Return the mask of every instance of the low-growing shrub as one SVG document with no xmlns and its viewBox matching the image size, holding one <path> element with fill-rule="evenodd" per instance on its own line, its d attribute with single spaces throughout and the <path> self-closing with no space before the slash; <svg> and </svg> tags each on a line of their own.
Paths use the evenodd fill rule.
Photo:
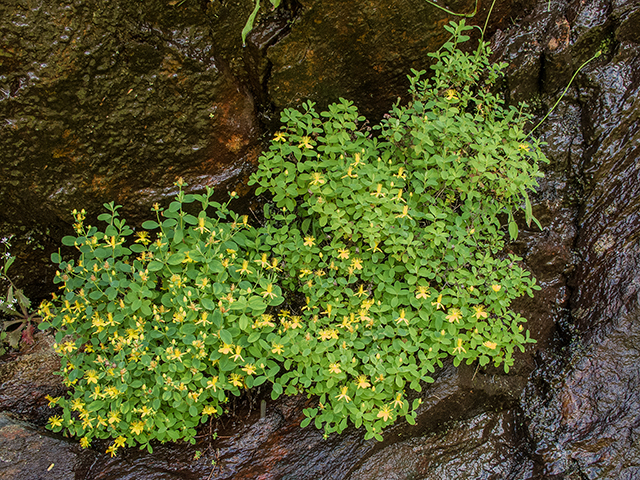
<svg viewBox="0 0 640 480">
<path fill-rule="evenodd" d="M 134 235 L 113 204 L 105 205 L 110 211 L 97 217 L 108 224 L 104 231 L 84 224 L 84 212 L 74 212 L 76 236 L 63 237 L 63 243 L 80 250 L 79 260 L 62 261 L 58 253 L 52 256 L 60 268 L 54 281 L 61 284 L 61 293 L 51 302 L 44 302 L 40 308 L 44 321 L 40 328 L 54 327 L 57 331 L 55 349 L 62 357 L 62 371 L 67 386 L 71 388 L 69 396 L 49 400 L 63 408 L 63 415 L 50 417 L 49 424 L 54 431 L 66 430 L 80 438 L 83 446 L 88 446 L 93 438 L 116 438 L 107 452 L 113 453 L 124 444 L 142 444 L 150 449 L 149 440 L 171 441 L 194 438 L 198 423 L 221 413 L 220 404 L 227 400 L 229 393 L 238 395 L 242 389 L 262 384 L 268 377 L 272 382 L 279 369 L 278 345 L 265 341 L 276 325 L 266 309 L 283 301 L 276 279 L 277 266 L 261 233 L 224 206 L 210 200 L 212 189 L 201 195 L 179 194 L 166 210 L 155 204 L 157 220 L 144 222 L 142 230 Z M 197 216 L 186 212 L 182 206 L 196 201 L 202 206 Z M 216 212 L 214 217 L 207 216 L 208 208 Z M 184 184 L 180 179 L 176 184 L 181 190 Z"/>
<path fill-rule="evenodd" d="M 180 195 L 165 211 L 156 205 L 157 221 L 146 222 L 135 238 L 112 204 L 99 219 L 108 222 L 105 231 L 84 225 L 84 214 L 76 212 L 76 235 L 62 240 L 80 251 L 79 261 L 64 261 L 56 254 L 62 291 L 52 303 L 43 303 L 44 326 L 57 328 L 57 350 L 63 357 L 63 374 L 71 390 L 68 398 L 51 399 L 63 408 L 63 415 L 50 418 L 51 429 L 70 431 L 87 447 L 92 438 L 116 438 L 109 451 L 113 453 L 122 445 L 193 438 L 198 423 L 221 412 L 220 404 L 245 388 L 271 381 L 273 397 L 304 393 L 318 399 L 317 407 L 306 409 L 303 427 L 312 421 L 327 434 L 344 430 L 349 422 L 366 428 L 366 437 L 381 439 L 381 431 L 401 417 L 413 423 L 420 398 L 410 401 L 407 388 L 418 392 L 445 358 L 452 357 L 456 367 L 460 362 L 502 365 L 506 372 L 513 363 L 513 350 L 533 341 L 521 325 L 526 320 L 510 309 L 511 301 L 538 288 L 516 256 L 503 254 L 505 227 L 512 239 L 519 233 L 513 215 L 521 209 L 528 224 L 534 220 L 527 192 L 537 187 L 538 163 L 545 160 L 535 140 L 528 140 L 523 128 L 529 117 L 521 109 L 507 108 L 492 90 L 506 64 L 490 65 L 488 44 L 481 42 L 476 52 L 464 53 L 457 48 L 469 27 L 451 22 L 452 39 L 435 54 L 432 79 L 415 70 L 410 78 L 412 100 L 405 106 L 396 105 L 372 133 L 352 103 L 343 99 L 319 114 L 309 102 L 302 111 L 288 109 L 282 113 L 284 128 L 276 134 L 251 181 L 269 196 L 263 225 L 254 228 L 223 205 L 210 202 L 211 190 L 203 195 Z M 186 212 L 182 205 L 198 201 L 203 205 L 197 216 Z"/>
<path fill-rule="evenodd" d="M 348 417 L 356 426 L 365 425 L 368 437 L 376 436 L 399 415 L 412 422 L 419 400 L 410 405 L 404 389 L 421 390 L 421 382 L 431 382 L 430 373 L 449 355 L 457 366 L 460 362 L 512 366 L 512 351 L 531 341 L 521 324 L 526 320 L 509 309 L 512 300 L 526 293 L 532 296 L 535 282 L 512 255 L 501 256 L 505 241 L 500 218 L 506 219 L 511 237 L 518 235 L 513 215 L 523 203 L 527 222 L 533 219 L 527 191 L 537 187 L 538 161 L 545 159 L 536 145 L 526 141 L 522 126 L 529 117 L 514 108 L 506 109 L 490 89 L 506 64 L 489 65 L 489 46 L 483 42 L 472 55 L 457 50 L 467 28 L 463 23 L 448 28 L 454 36 L 435 57 L 434 78 L 422 81 L 423 71 L 410 76 L 412 100 L 407 106 L 395 106 L 373 135 L 362 127 L 364 120 L 351 102 L 343 100 L 319 115 L 309 102 L 302 111 L 288 110 L 283 113 L 284 128 L 277 134 L 252 181 L 259 184 L 257 191 L 271 194 L 275 208 L 267 209 L 269 241 L 275 255 L 284 258 L 285 272 L 281 282 L 287 298 L 300 292 L 307 301 L 301 313 L 303 327 L 288 338 L 286 374 L 275 381 L 288 385 L 287 393 L 294 393 L 296 387 L 320 397 L 318 408 L 306 409 L 305 414 L 328 432 L 344 430 Z"/>
</svg>

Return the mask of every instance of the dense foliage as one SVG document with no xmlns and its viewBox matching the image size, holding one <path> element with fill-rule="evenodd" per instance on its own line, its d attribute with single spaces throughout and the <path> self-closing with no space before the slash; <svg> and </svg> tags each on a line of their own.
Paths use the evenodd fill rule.
<svg viewBox="0 0 640 480">
<path fill-rule="evenodd" d="M 68 398 L 52 399 L 64 412 L 50 419 L 50 427 L 80 436 L 85 447 L 95 438 L 116 438 L 109 451 L 114 454 L 119 446 L 193 438 L 197 424 L 218 413 L 229 395 L 268 381 L 273 384 L 272 397 L 305 393 L 318 399 L 317 407 L 307 409 L 303 426 L 311 422 L 328 433 L 342 431 L 349 422 L 366 428 L 366 436 L 381 439 L 382 430 L 402 416 L 412 423 L 420 400 L 410 401 L 407 389 L 418 391 L 447 356 L 455 362 L 503 365 L 506 372 L 513 363 L 513 351 L 532 341 L 521 325 L 525 320 L 509 308 L 512 300 L 538 288 L 514 255 L 503 255 L 505 224 L 512 238 L 518 236 L 513 214 L 523 209 L 527 222 L 534 220 L 527 192 L 537 187 L 538 162 L 545 160 L 538 146 L 522 130 L 529 117 L 516 108 L 506 108 L 492 89 L 505 64 L 490 65 L 488 45 L 482 42 L 474 53 L 462 53 L 457 47 L 468 28 L 463 22 L 446 27 L 453 36 L 434 57 L 434 77 L 423 80 L 424 72 L 412 72 L 409 104 L 395 106 L 373 133 L 355 107 L 345 99 L 318 114 L 310 102 L 301 111 L 287 110 L 281 115 L 285 126 L 277 133 L 252 180 L 270 199 L 265 208 L 265 223 L 257 228 L 205 195 L 188 195 L 181 192 L 165 211 L 156 204 L 157 218 L 134 235 L 110 204 L 104 231 L 84 224 L 84 212 L 76 212 L 76 235 L 62 240 L 80 250 L 80 260 L 63 261 L 58 254 L 60 295 L 41 309 L 45 324 L 57 328 L 57 351 L 63 356 L 63 374 L 71 390 Z M 198 214 L 184 207 L 193 201 L 202 204 Z"/>
</svg>

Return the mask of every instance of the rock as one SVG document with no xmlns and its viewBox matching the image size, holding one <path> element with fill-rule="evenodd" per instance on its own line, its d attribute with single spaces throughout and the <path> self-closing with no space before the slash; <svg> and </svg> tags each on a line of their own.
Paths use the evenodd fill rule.
<svg viewBox="0 0 640 480">
<path fill-rule="evenodd" d="M 640 156 L 637 147 L 640 136 L 637 117 L 640 110 L 638 72 L 640 57 L 640 44 L 626 33 L 626 20 L 634 15 L 630 5 L 621 5 L 605 19 L 592 5 L 577 16 L 584 23 L 608 26 L 613 31 L 618 18 L 624 19 L 616 34 L 620 42 L 617 46 L 603 44 L 607 60 L 586 72 L 580 94 L 567 101 L 579 110 L 580 135 L 573 136 L 580 149 L 568 148 L 569 168 L 578 178 L 580 209 L 576 218 L 575 267 L 568 276 L 569 310 L 565 323 L 570 326 L 571 344 L 556 353 L 561 360 L 535 372 L 523 401 L 536 456 L 541 459 L 540 474 L 550 477 L 631 479 L 639 476 L 640 451 L 633 439 L 633 431 L 640 417 L 640 397 L 637 387 L 638 380 L 640 263 L 637 239 L 640 234 L 639 171 Z M 570 155 L 572 150 L 581 155 Z"/>
<path fill-rule="evenodd" d="M 51 335 L 38 333 L 35 337 L 35 344 L 31 346 L 25 345 L 22 353 L 12 359 L 6 359 L 0 363 L 0 411 L 10 412 L 30 419 L 40 424 L 44 424 L 52 413 L 45 398 L 46 395 L 59 396 L 67 390 L 62 383 L 61 377 L 54 374 L 60 369 L 60 362 L 59 358 L 52 348 L 54 342 Z"/>
<path fill-rule="evenodd" d="M 635 430 L 640 414 L 640 393 L 636 387 L 640 381 L 640 352 L 640 311 L 636 310 L 618 318 L 597 341 L 572 352 L 569 365 L 551 379 L 552 394 L 545 395 L 531 388 L 525 402 L 529 419 L 529 430 L 535 446 L 534 455 L 540 458 L 544 475 L 549 477 L 576 474 L 580 478 L 634 479 L 640 475 L 640 448 L 635 440 Z"/>
<path fill-rule="evenodd" d="M 68 480 L 72 478 L 78 478 L 77 474 L 82 475 L 81 468 L 81 456 L 76 445 L 47 434 L 24 422 L 19 421 L 4 413 L 0 413 L 0 479 L 7 480 L 38 480 L 42 479 L 61 480 Z"/>
<path fill-rule="evenodd" d="M 91 224 L 103 210 L 102 204 L 111 201 L 124 206 L 124 217 L 137 224 L 150 218 L 150 205 L 172 198 L 177 191 L 173 184 L 181 175 L 193 190 L 203 190 L 205 186 L 219 187 L 218 197 L 227 199 L 226 188 L 246 194 L 245 180 L 262 148 L 258 137 L 263 133 L 246 79 L 237 78 L 229 64 L 241 57 L 240 31 L 250 10 L 250 3 L 229 5 L 218 2 L 181 2 L 181 6 L 153 1 L 117 1 L 99 5 L 70 2 L 45 2 L 32 8 L 25 8 L 20 1 L 12 0 L 0 4 L 0 59 L 0 115 L 3 119 L 0 146 L 3 152 L 0 173 L 5 180 L 0 186 L 0 230 L 4 235 L 19 234 L 15 247 L 19 254 L 13 270 L 21 272 L 20 284 L 29 296 L 44 297 L 48 288 L 36 280 L 48 271 L 46 284 L 53 276 L 47 257 L 59 248 L 61 237 L 72 233 L 70 210 L 86 208 Z"/>
<path fill-rule="evenodd" d="M 494 413 L 483 413 L 471 419 L 443 426 L 441 430 L 425 436 L 418 436 L 395 443 L 371 456 L 356 470 L 349 476 L 349 480 L 367 480 L 371 479 L 402 480 L 414 478 L 443 480 L 465 478 L 483 479 L 494 478 L 510 478 L 532 471 L 533 462 L 528 458 L 526 448 L 520 441 L 518 419 L 509 411 Z"/>
<path fill-rule="evenodd" d="M 640 453 L 634 435 L 640 413 L 638 381 L 640 262 L 640 165 L 638 5 L 626 0 L 611 4 L 590 0 L 582 3 L 514 2 L 496 6 L 486 36 L 492 38 L 497 60 L 511 61 L 504 87 L 511 101 L 528 100 L 541 119 L 558 98 L 579 66 L 599 50 L 604 53 L 580 72 L 559 105 L 535 133 L 548 143 L 544 150 L 551 161 L 534 201 L 534 212 L 544 227 L 542 233 L 520 221 L 521 235 L 508 249 L 522 257 L 542 287 L 533 299 L 523 298 L 517 305 L 538 343 L 520 355 L 508 376 L 496 369 L 446 365 L 424 391 L 416 426 L 399 424 L 388 430 L 383 443 L 364 441 L 362 432 L 351 429 L 326 439 L 312 427 L 300 430 L 301 412 L 313 400 L 300 397 L 268 401 L 266 418 L 259 419 L 254 403 L 266 393 L 239 400 L 234 413 L 203 429 L 196 445 L 174 444 L 156 446 L 153 455 L 129 448 L 114 458 L 107 457 L 101 444 L 80 455 L 63 441 L 46 437 L 62 466 L 76 466 L 75 478 L 134 479 L 257 479 L 474 478 L 526 480 L 549 478 L 633 479 L 639 476 Z M 4 184 L 0 188 L 5 220 L 41 225 L 51 238 L 62 236 L 68 208 L 96 208 L 106 199 L 126 203 L 135 222 L 151 203 L 171 196 L 174 177 L 182 174 L 195 188 L 239 182 L 250 170 L 261 147 L 261 134 L 276 130 L 278 110 L 309 99 L 324 105 L 341 96 L 351 98 L 374 123 L 398 96 L 404 96 L 409 68 L 428 68 L 425 53 L 444 40 L 441 29 L 447 14 L 423 2 L 309 0 L 284 2 L 281 10 L 262 12 L 244 50 L 237 37 L 252 3 L 188 2 L 172 11 L 154 2 L 115 2 L 99 8 L 46 2 L 34 10 L 24 10 L 16 0 L 3 3 L 0 79 L 0 111 L 3 117 Z M 38 376 L 33 361 L 54 369 L 52 357 L 41 356 L 0 365 L 0 407 L 42 421 L 48 415 L 43 396 L 62 387 Z M 5 456 L 17 455 L 21 435 L 32 427 L 10 425 Z M 33 460 L 46 465 L 50 447 L 42 447 Z M 454 11 L 470 10 L 471 2 L 448 5 Z M 475 23 L 482 25 L 490 5 L 483 5 Z"/>
</svg>

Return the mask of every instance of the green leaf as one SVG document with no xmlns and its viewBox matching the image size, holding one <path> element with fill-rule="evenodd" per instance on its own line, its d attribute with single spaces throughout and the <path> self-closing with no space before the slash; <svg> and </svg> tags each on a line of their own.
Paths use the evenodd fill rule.
<svg viewBox="0 0 640 480">
<path fill-rule="evenodd" d="M 254 22 L 259 10 L 260 4 L 260 0 L 256 0 L 256 3 L 254 9 L 248 19 L 241 33 L 243 46 L 244 48 L 246 45 L 246 38 L 253 28 Z"/>
<path fill-rule="evenodd" d="M 283 392 L 283 388 L 281 384 L 276 382 L 276 383 L 273 384 L 272 393 L 272 399 L 277 399 Z"/>
<path fill-rule="evenodd" d="M 229 331 L 224 329 L 220 331 L 220 338 L 224 343 L 229 345 L 233 344 L 233 338 Z"/>
<path fill-rule="evenodd" d="M 518 235 L 518 227 L 516 222 L 514 221 L 510 221 L 509 224 L 509 233 L 511 241 L 515 241 L 517 239 Z"/>
<path fill-rule="evenodd" d="M 146 230 L 152 230 L 158 228 L 159 228 L 160 225 L 155 221 L 149 220 L 142 223 L 142 228 L 144 228 Z"/>
<path fill-rule="evenodd" d="M 64 236 L 62 239 L 62 244 L 66 246 L 74 246 L 76 242 L 77 238 L 72 236 Z"/>
<path fill-rule="evenodd" d="M 531 203 L 529 197 L 526 192 L 524 192 L 525 204 L 525 215 L 527 226 L 529 226 L 530 228 L 532 218 L 533 218 L 532 212 L 532 208 Z"/>
<path fill-rule="evenodd" d="M 163 268 L 164 264 L 158 261 L 152 261 L 147 265 L 147 270 L 148 268 L 149 272 L 153 272 L 161 270 Z"/>
</svg>

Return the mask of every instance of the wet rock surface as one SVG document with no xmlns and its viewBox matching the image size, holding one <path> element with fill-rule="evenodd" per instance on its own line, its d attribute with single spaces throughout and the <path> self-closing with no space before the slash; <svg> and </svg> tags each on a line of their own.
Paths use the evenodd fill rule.
<svg viewBox="0 0 640 480">
<path fill-rule="evenodd" d="M 60 362 L 59 358 L 52 348 L 53 340 L 49 334 L 36 334 L 34 345 L 26 346 L 20 354 L 14 357 L 7 355 L 0 363 L 0 412 L 7 411 L 43 425 L 51 414 L 48 403 L 45 399 L 46 394 L 52 397 L 60 395 L 66 390 L 62 382 L 61 377 L 53 374 L 60 369 Z"/>
<path fill-rule="evenodd" d="M 62 480 L 74 478 L 76 468 L 78 464 L 78 446 L 67 441 L 61 440 L 35 429 L 27 423 L 19 421 L 4 413 L 0 413 L 0 478 L 6 479 L 35 480 L 43 479 Z"/>
<path fill-rule="evenodd" d="M 533 299 L 523 298 L 518 305 L 538 343 L 519 356 L 513 371 L 446 366 L 421 395 L 423 401 L 416 425 L 399 424 L 390 429 L 382 443 L 366 441 L 356 429 L 326 439 L 314 428 L 299 429 L 303 409 L 314 399 L 294 398 L 267 401 L 267 415 L 260 419 L 258 403 L 266 394 L 239 401 L 233 415 L 203 429 L 195 446 L 180 444 L 157 446 L 153 454 L 130 449 L 111 459 L 99 444 L 80 453 L 73 444 L 3 414 L 0 418 L 0 478 L 151 479 L 514 479 L 632 479 L 640 477 L 640 449 L 636 440 L 640 413 L 640 177 L 640 7 L 632 1 L 510 3 L 496 6 L 489 28 L 497 59 L 511 62 L 505 84 L 510 101 L 525 100 L 542 116 L 560 95 L 579 66 L 601 49 L 602 55 L 580 72 L 555 111 L 536 132 L 549 144 L 544 148 L 551 162 L 535 200 L 534 213 L 544 226 L 543 232 L 525 228 L 510 248 L 522 257 L 542 287 Z M 245 50 L 237 37 L 252 2 L 190 2 L 166 15 L 166 7 L 130 1 L 92 9 L 82 2 L 37 4 L 13 0 L 2 4 L 0 86 L 4 183 L 0 188 L 4 224 L 19 216 L 57 237 L 68 208 L 97 206 L 106 199 L 128 204 L 131 213 L 171 195 L 174 176 L 182 175 L 194 186 L 241 183 L 261 148 L 261 134 L 277 129 L 277 110 L 309 99 L 327 104 L 339 96 L 351 97 L 374 122 L 405 89 L 404 75 L 442 40 L 440 28 L 448 16 L 420 0 L 398 2 L 325 0 L 285 2 L 282 10 L 262 14 Z M 44 372 L 55 368 L 52 351 L 43 348 L 0 362 L 0 410 L 41 425 L 48 411 L 44 394 L 58 395 L 63 387 Z M 55 464 L 47 476 L 35 477 L 19 452 L 29 444 L 39 471 Z M 471 2 L 447 6 L 456 11 L 472 10 Z M 480 25 L 490 5 L 480 5 Z"/>
</svg>

